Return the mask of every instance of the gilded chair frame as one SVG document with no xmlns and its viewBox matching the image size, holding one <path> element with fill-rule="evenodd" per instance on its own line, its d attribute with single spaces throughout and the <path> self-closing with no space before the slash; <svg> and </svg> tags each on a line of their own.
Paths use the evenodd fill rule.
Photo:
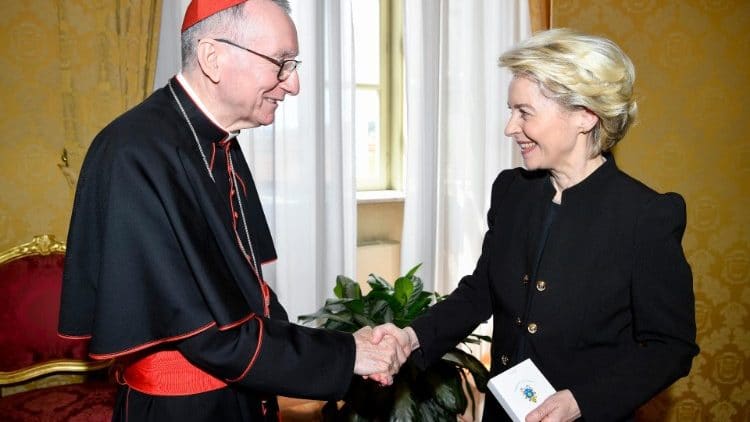
<svg viewBox="0 0 750 422">
<path fill-rule="evenodd" d="M 56 359 L 12 371 L 0 371 L 0 386 L 22 383 L 48 374 L 65 373 L 85 373 L 100 370 L 112 364 L 113 360 L 99 361 L 85 361 L 74 359 Z M 54 236 L 45 234 L 36 236 L 29 242 L 11 248 L 0 253 L 0 266 L 20 258 L 36 255 L 46 256 L 52 254 L 64 254 L 66 250 L 66 243 L 56 240 Z"/>
</svg>

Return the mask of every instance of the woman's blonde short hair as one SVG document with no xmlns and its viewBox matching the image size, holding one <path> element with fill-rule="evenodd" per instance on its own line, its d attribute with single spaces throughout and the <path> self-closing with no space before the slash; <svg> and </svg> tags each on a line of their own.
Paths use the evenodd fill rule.
<svg viewBox="0 0 750 422">
<path fill-rule="evenodd" d="M 569 109 L 586 108 L 598 116 L 599 120 L 592 132 L 591 156 L 596 156 L 610 149 L 623 138 L 637 114 L 637 105 L 633 95 L 635 76 L 634 66 L 626 54 L 611 40 L 601 37 L 588 35 L 568 29 L 553 29 L 537 33 L 501 56 L 499 60 L 500 66 L 508 68 L 515 77 L 527 77 L 539 83 L 542 92 L 562 106 Z"/>
</svg>

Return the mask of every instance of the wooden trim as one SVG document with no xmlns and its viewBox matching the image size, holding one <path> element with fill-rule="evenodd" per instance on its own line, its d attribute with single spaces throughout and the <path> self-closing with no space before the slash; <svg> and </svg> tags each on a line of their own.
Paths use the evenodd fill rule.
<svg viewBox="0 0 750 422">
<path fill-rule="evenodd" d="M 56 240 L 54 236 L 45 234 L 36 236 L 29 242 L 23 244 L 9 249 L 0 253 L 0 265 L 22 257 L 34 255 L 40 255 L 44 256 L 56 253 L 64 254 L 66 250 L 66 245 L 62 242 Z"/>
<path fill-rule="evenodd" d="M 59 359 L 38 364 L 14 371 L 0 372 L 0 385 L 6 385 L 24 382 L 48 374 L 64 372 L 73 372 L 78 373 L 96 371 L 110 366 L 114 360 L 98 361 L 88 361 Z"/>
</svg>

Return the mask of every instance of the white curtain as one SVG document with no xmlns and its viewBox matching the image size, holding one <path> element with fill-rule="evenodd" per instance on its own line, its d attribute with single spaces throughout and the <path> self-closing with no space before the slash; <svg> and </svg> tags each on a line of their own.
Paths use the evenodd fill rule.
<svg viewBox="0 0 750 422">
<path fill-rule="evenodd" d="M 289 97 L 279 109 L 273 126 L 248 131 L 246 155 L 256 177 L 262 201 L 269 218 L 279 258 L 275 264 L 263 270 L 294 322 L 299 314 L 315 312 L 331 295 L 338 274 L 355 275 L 356 245 L 356 191 L 354 167 L 354 84 L 351 9 L 349 0 L 301 1 L 292 2 L 292 17 L 297 26 L 302 64 L 299 70 L 301 90 L 297 97 Z"/>
<path fill-rule="evenodd" d="M 181 52 L 180 31 L 185 11 L 191 0 L 166 0 L 162 2 L 162 9 L 159 44 L 157 54 L 157 62 L 154 81 L 154 90 L 165 86 L 169 79 L 177 73 L 181 67 Z"/>
<path fill-rule="evenodd" d="M 240 142 L 255 179 L 276 245 L 279 260 L 263 267 L 265 278 L 274 289 L 294 322 L 299 314 L 314 312 L 331 296 L 336 276 L 340 274 L 355 276 L 356 244 L 356 192 L 354 164 L 354 91 L 351 10 L 350 0 L 293 1 L 291 6 L 299 37 L 301 66 L 299 72 L 301 91 L 297 97 L 288 97 L 279 108 L 273 125 L 244 131 L 240 136 Z M 169 19 L 175 13 L 163 13 L 162 34 L 177 35 L 188 0 L 164 1 L 164 8 L 180 8 L 179 19 Z M 179 46 L 176 62 L 171 51 L 162 55 L 161 44 L 156 74 L 163 59 L 179 66 Z M 180 69 L 173 67 L 159 86 Z M 165 27 L 177 23 L 174 31 Z"/>
<path fill-rule="evenodd" d="M 402 246 L 402 272 L 422 261 L 420 273 L 427 288 L 445 294 L 453 290 L 461 276 L 472 271 L 480 254 L 483 235 L 486 230 L 486 213 L 489 207 L 491 184 L 499 172 L 513 165 L 514 146 L 502 134 L 508 116 L 506 91 L 511 77 L 506 70 L 498 68 L 497 59 L 501 53 L 530 34 L 530 27 L 527 0 L 410 0 L 405 2 L 405 31 L 406 101 L 407 105 L 405 207 Z"/>
</svg>

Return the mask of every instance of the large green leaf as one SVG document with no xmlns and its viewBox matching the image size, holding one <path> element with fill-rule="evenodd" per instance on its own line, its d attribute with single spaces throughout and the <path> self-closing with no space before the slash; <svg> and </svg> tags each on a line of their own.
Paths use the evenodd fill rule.
<svg viewBox="0 0 750 422">
<path fill-rule="evenodd" d="M 327 313 L 332 313 L 334 314 L 347 310 L 346 303 L 352 299 L 328 299 L 323 307 L 316 312 L 312 314 L 304 315 L 300 316 L 300 319 L 308 319 L 306 320 L 314 319 L 318 316 Z"/>
<path fill-rule="evenodd" d="M 492 339 L 490 336 L 481 335 L 472 333 L 465 338 L 463 342 L 468 343 L 480 344 L 482 341 L 486 342 L 491 343 Z"/>
<path fill-rule="evenodd" d="M 312 314 L 304 315 L 299 315 L 298 320 L 304 323 L 307 322 L 318 321 L 320 320 L 322 316 L 332 314 L 324 309 L 322 309 Z"/>
<path fill-rule="evenodd" d="M 359 299 L 354 299 L 344 303 L 344 305 L 349 311 L 355 315 L 364 313 L 365 304 L 364 302 L 361 298 Z"/>
<path fill-rule="evenodd" d="M 475 416 L 477 404 L 475 399 L 474 392 L 467 375 L 466 371 L 461 370 L 459 373 L 461 376 L 463 388 L 468 398 L 469 404 L 468 403 L 472 421 L 476 419 L 476 414 Z"/>
<path fill-rule="evenodd" d="M 378 325 L 389 322 L 392 322 L 394 313 L 386 301 L 382 300 L 379 300 L 374 303 L 370 307 L 368 312 L 371 316 L 373 321 L 375 321 Z"/>
<path fill-rule="evenodd" d="M 340 313 L 342 314 L 329 315 L 325 317 L 327 321 L 334 321 L 339 322 L 348 326 L 355 328 L 362 328 L 356 322 L 353 315 L 348 313 Z"/>
<path fill-rule="evenodd" d="M 418 309 L 413 309 L 421 296 L 423 292 L 423 284 L 420 278 L 415 276 L 408 279 L 412 286 L 406 301 L 404 308 L 407 314 L 412 313 Z"/>
<path fill-rule="evenodd" d="M 457 414 L 449 411 L 443 407 L 434 399 L 430 399 L 419 402 L 419 417 L 417 420 L 421 422 L 438 422 L 455 421 L 457 418 Z"/>
<path fill-rule="evenodd" d="M 352 299 L 328 299 L 324 305 L 324 309 L 334 313 L 344 311 L 346 308 L 346 303 Z"/>
<path fill-rule="evenodd" d="M 339 298 L 346 298 L 357 299 L 361 298 L 361 290 L 357 282 L 343 275 L 339 275 L 336 281 L 336 285 L 334 289 L 334 294 Z"/>
<path fill-rule="evenodd" d="M 337 320 L 345 322 L 352 323 L 351 311 L 348 309 L 354 306 L 348 305 L 355 300 L 353 299 L 337 299 L 335 300 L 329 299 L 324 307 L 312 314 L 302 315 L 297 318 L 302 322 L 320 321 L 324 322 L 329 319 Z"/>
<path fill-rule="evenodd" d="M 402 309 L 403 305 L 394 297 L 392 290 L 388 291 L 382 290 L 375 291 L 373 290 L 368 293 L 365 297 L 365 301 L 371 301 L 382 300 L 386 301 L 391 308 L 394 312 L 398 312 Z"/>
<path fill-rule="evenodd" d="M 332 320 L 327 320 L 321 327 L 326 329 L 344 332 L 352 333 L 358 330 L 361 327 L 359 327 L 350 323 L 344 323 Z"/>
<path fill-rule="evenodd" d="M 394 314 L 394 312 L 392 308 L 388 307 L 389 308 L 386 308 L 382 316 L 382 319 L 383 323 L 393 323 L 395 319 Z"/>
<path fill-rule="evenodd" d="M 438 404 L 450 413 L 454 415 L 462 414 L 466 409 L 468 403 L 463 391 L 459 370 L 451 365 L 439 362 L 429 367 L 423 374 L 421 378 L 428 384 L 432 393 L 431 398 L 437 401 Z"/>
<path fill-rule="evenodd" d="M 386 280 L 379 276 L 374 274 L 370 274 L 368 278 L 368 284 L 371 286 L 372 290 L 391 290 L 392 288 L 390 284 Z"/>
<path fill-rule="evenodd" d="M 403 316 L 410 321 L 414 319 L 418 316 L 425 312 L 431 303 L 433 298 L 432 294 L 428 292 L 420 291 L 418 295 L 414 295 L 413 303 L 410 304 L 407 313 Z"/>
<path fill-rule="evenodd" d="M 373 327 L 377 325 L 378 325 L 374 320 L 362 314 L 354 314 L 353 317 L 354 322 L 361 328 L 362 327 L 368 326 Z"/>
<path fill-rule="evenodd" d="M 378 317 L 383 315 L 387 309 L 391 309 L 387 301 L 382 299 L 376 299 L 370 301 L 368 297 L 366 309 L 365 311 L 371 315 L 375 319 L 382 319 Z"/>
<path fill-rule="evenodd" d="M 422 263 L 419 263 L 410 269 L 404 277 L 409 278 L 413 277 L 417 270 L 421 267 Z"/>
<path fill-rule="evenodd" d="M 408 383 L 403 381 L 399 382 L 398 381 L 393 385 L 394 393 L 394 401 L 390 416 L 390 421 L 411 421 L 418 420 L 417 416 L 418 408 L 417 404 L 413 395 L 412 389 Z"/>
<path fill-rule="evenodd" d="M 414 285 L 411 279 L 408 279 L 404 277 L 401 277 L 395 281 L 395 290 L 394 295 L 400 304 L 404 307 L 406 306 L 408 299 L 412 293 L 414 289 Z"/>
<path fill-rule="evenodd" d="M 363 379 L 355 376 L 352 379 L 349 389 L 344 398 L 345 404 L 336 420 L 363 420 L 356 418 L 360 417 L 367 421 L 378 420 L 386 420 L 391 413 L 394 403 L 394 387 L 383 387 L 372 381 Z"/>
<path fill-rule="evenodd" d="M 489 376 L 489 372 L 482 362 L 472 355 L 456 348 L 443 355 L 442 360 L 450 362 L 458 366 L 459 367 L 467 369 L 471 373 L 478 391 L 487 392 L 486 386 Z"/>
</svg>

